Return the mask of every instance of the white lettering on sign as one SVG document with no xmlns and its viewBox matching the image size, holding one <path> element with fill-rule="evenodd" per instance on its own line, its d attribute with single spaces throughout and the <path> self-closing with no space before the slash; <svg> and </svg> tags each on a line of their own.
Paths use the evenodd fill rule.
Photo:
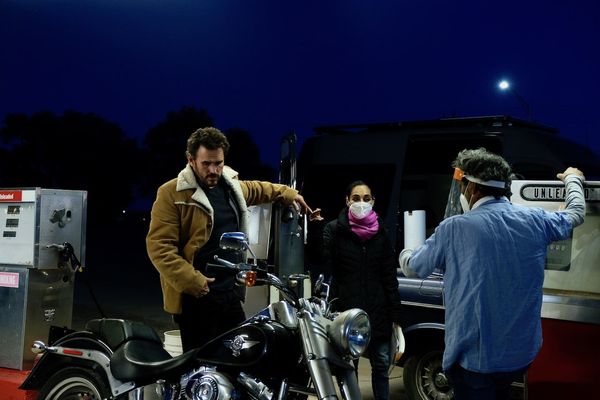
<svg viewBox="0 0 600 400">
<path fill-rule="evenodd" d="M 20 190 L 0 190 L 0 202 L 21 202 L 22 200 L 22 191 Z"/>
<path fill-rule="evenodd" d="M 19 286 L 19 274 L 17 273 L 0 272 L 0 287 L 5 287 L 18 288 Z"/>
<path fill-rule="evenodd" d="M 524 185 L 521 189 L 521 196 L 524 200 L 533 201 L 564 201 L 566 193 L 565 186 L 545 185 Z M 586 202 L 596 202 L 600 201 L 600 186 L 584 186 L 584 194 Z"/>
</svg>

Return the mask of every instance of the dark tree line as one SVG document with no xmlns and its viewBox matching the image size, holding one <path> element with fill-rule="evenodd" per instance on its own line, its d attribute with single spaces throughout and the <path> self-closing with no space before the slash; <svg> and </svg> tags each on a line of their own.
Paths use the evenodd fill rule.
<svg viewBox="0 0 600 400">
<path fill-rule="evenodd" d="M 191 132 L 201 127 L 213 126 L 214 122 L 205 110 L 199 110 L 192 107 L 184 107 L 180 110 L 167 113 L 164 120 L 149 129 L 141 143 L 129 138 L 118 125 L 95 114 L 67 111 L 60 115 L 49 112 L 38 112 L 31 115 L 21 114 L 8 114 L 0 128 L 0 188 L 23 187 L 37 187 L 88 191 L 88 223 L 109 223 L 117 219 L 139 198 L 152 198 L 159 185 L 176 176 L 186 163 L 185 154 L 186 141 Z M 247 131 L 236 128 L 225 132 L 231 143 L 231 149 L 226 159 L 226 163 L 241 173 L 243 179 L 275 180 L 275 170 L 261 162 L 258 148 Z"/>
</svg>

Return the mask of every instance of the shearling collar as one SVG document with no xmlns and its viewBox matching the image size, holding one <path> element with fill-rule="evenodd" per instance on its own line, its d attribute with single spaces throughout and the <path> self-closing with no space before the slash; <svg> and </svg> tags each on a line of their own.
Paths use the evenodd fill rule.
<svg viewBox="0 0 600 400">
<path fill-rule="evenodd" d="M 212 220 L 214 211 L 205 193 L 199 185 L 196 179 L 195 173 L 188 163 L 185 168 L 178 174 L 176 188 L 177 192 L 192 189 L 196 189 L 191 198 L 209 213 Z M 238 204 L 242 213 L 240 222 L 242 231 L 246 232 L 248 221 L 248 209 L 238 179 L 238 172 L 228 166 L 224 166 L 221 178 L 232 190 L 234 197 Z"/>
<path fill-rule="evenodd" d="M 176 190 L 181 191 L 191 189 L 199 188 L 194 171 L 188 163 L 185 168 L 178 174 Z M 227 166 L 224 166 L 222 177 L 231 187 L 231 180 L 237 178 L 238 172 Z"/>
</svg>

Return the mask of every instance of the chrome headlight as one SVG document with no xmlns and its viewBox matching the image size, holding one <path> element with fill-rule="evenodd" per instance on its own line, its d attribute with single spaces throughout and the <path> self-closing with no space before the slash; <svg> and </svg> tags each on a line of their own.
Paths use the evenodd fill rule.
<svg viewBox="0 0 600 400">
<path fill-rule="evenodd" d="M 343 312 L 338 315 L 329 326 L 328 333 L 335 347 L 340 351 L 342 355 L 348 355 L 353 358 L 358 358 L 364 353 L 369 343 L 371 332 L 370 324 L 368 316 L 363 310 L 355 308 Z"/>
</svg>

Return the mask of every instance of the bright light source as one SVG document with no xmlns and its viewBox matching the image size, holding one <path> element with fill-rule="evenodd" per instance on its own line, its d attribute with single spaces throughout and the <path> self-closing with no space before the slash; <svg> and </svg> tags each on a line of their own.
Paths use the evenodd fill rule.
<svg viewBox="0 0 600 400">
<path fill-rule="evenodd" d="M 505 90 L 509 88 L 510 86 L 509 82 L 505 80 L 503 80 L 499 82 L 498 86 L 501 90 Z"/>
</svg>

